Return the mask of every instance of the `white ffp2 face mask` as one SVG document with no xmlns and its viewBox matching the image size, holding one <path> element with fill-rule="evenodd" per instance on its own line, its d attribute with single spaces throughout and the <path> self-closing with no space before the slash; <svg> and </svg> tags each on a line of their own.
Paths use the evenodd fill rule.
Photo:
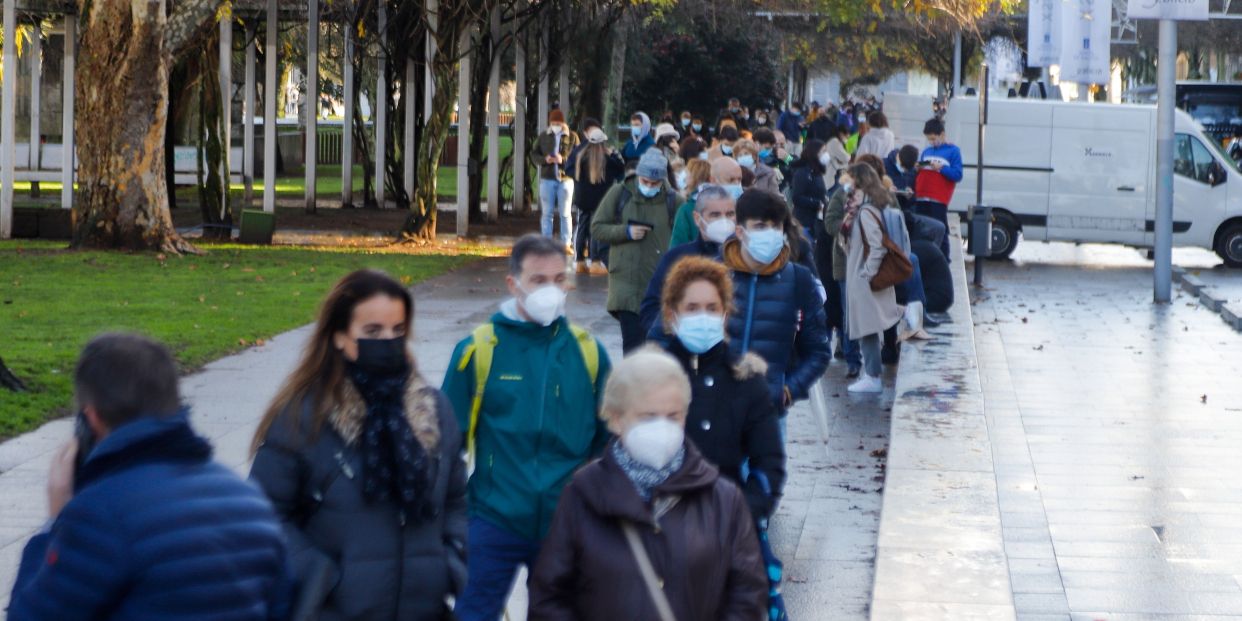
<svg viewBox="0 0 1242 621">
<path fill-rule="evenodd" d="M 543 326 L 549 326 L 564 314 L 566 299 L 566 294 L 558 285 L 545 285 L 531 292 L 527 292 L 525 298 L 521 301 L 523 309 L 532 321 Z"/>
<path fill-rule="evenodd" d="M 704 233 L 706 239 L 717 244 L 722 244 L 730 238 L 734 233 L 736 229 L 736 225 L 734 221 L 727 218 L 721 217 L 707 224 Z"/>
<path fill-rule="evenodd" d="M 627 452 L 637 461 L 652 468 L 659 469 L 663 468 L 671 462 L 684 442 L 684 428 L 666 417 L 660 416 L 634 425 L 623 435 L 622 442 Z"/>
</svg>

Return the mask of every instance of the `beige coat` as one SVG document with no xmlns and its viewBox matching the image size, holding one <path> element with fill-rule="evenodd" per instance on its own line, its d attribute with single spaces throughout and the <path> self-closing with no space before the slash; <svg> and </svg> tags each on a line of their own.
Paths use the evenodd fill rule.
<svg viewBox="0 0 1242 621">
<path fill-rule="evenodd" d="M 904 309 L 896 303 L 894 287 L 872 292 L 869 282 L 878 271 L 886 251 L 882 244 L 882 228 L 883 216 L 880 210 L 869 202 L 863 202 L 851 227 L 847 249 L 846 270 L 849 339 L 855 340 L 865 336 L 880 333 L 897 324 L 902 317 Z M 864 258 L 863 234 L 871 251 Z"/>
</svg>

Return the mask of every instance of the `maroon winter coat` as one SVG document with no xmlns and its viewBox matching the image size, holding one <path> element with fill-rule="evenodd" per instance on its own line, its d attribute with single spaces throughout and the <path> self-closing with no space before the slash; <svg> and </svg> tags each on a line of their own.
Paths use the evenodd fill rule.
<svg viewBox="0 0 1242 621">
<path fill-rule="evenodd" d="M 681 496 L 679 501 L 656 524 L 651 503 L 644 502 L 609 450 L 578 472 L 562 494 L 553 523 L 530 581 L 530 620 L 535 621 L 555 620 L 612 621 L 655 620 L 659 617 L 618 521 L 624 518 L 636 525 L 677 621 L 752 621 L 766 617 L 768 584 L 756 534 L 744 496 L 734 483 L 724 477 L 687 441 L 684 466 L 654 492 L 655 497 Z"/>
</svg>

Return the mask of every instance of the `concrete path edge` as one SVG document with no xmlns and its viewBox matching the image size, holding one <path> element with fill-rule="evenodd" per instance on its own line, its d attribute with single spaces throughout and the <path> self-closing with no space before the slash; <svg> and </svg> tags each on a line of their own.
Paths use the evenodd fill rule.
<svg viewBox="0 0 1242 621">
<path fill-rule="evenodd" d="M 1004 545 L 993 456 L 980 377 L 967 276 L 959 239 L 952 244 L 956 301 L 949 314 L 952 320 L 930 331 L 936 339 L 904 344 L 898 370 L 887 474 L 878 540 L 876 570 L 870 617 L 872 621 L 974 619 L 1004 620 L 1016 618 Z"/>
</svg>

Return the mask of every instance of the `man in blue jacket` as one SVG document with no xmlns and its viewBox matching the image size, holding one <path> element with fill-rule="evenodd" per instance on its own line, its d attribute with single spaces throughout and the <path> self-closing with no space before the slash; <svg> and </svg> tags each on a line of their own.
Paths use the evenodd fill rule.
<svg viewBox="0 0 1242 621">
<path fill-rule="evenodd" d="M 676 262 L 687 256 L 701 256 L 715 259 L 720 256 L 721 245 L 734 234 L 736 223 L 736 210 L 734 198 L 723 186 L 708 183 L 699 191 L 694 206 L 693 219 L 698 231 L 696 239 L 670 248 L 661 260 L 647 286 L 639 311 L 643 334 L 649 333 L 660 313 L 661 299 L 666 276 Z M 723 157 L 719 162 L 726 162 L 741 172 L 735 161 Z"/>
<path fill-rule="evenodd" d="M 286 548 L 279 524 L 266 497 L 226 468 L 211 460 L 212 447 L 189 427 L 187 411 L 179 404 L 176 365 L 166 349 L 147 338 L 129 334 L 107 334 L 94 339 L 82 352 L 74 375 L 76 398 L 80 406 L 78 438 L 61 449 L 52 463 L 48 487 L 50 525 L 30 540 L 23 553 L 8 612 L 9 621 L 99 619 L 155 621 L 230 619 L 248 621 L 283 620 L 289 613 L 292 580 L 287 573 Z M 77 451 L 84 451 L 84 461 L 78 462 Z"/>
<path fill-rule="evenodd" d="M 804 119 L 801 113 L 801 103 L 794 102 L 784 111 L 779 115 L 777 123 L 777 130 L 784 134 L 788 145 L 788 151 L 795 159 L 801 155 L 802 143 L 802 127 L 804 123 Z"/>
<path fill-rule="evenodd" d="M 823 303 L 815 277 L 808 268 L 791 260 L 791 249 L 784 233 L 791 213 L 781 196 L 751 188 L 736 201 L 737 226 L 733 236 L 721 245 L 722 262 L 731 270 L 734 284 L 733 309 L 728 316 L 727 332 L 731 350 L 736 356 L 753 351 L 768 363 L 767 377 L 771 396 L 778 411 L 785 412 L 796 402 L 807 398 L 811 388 L 825 371 L 832 357 Z M 649 340 L 669 339 L 658 320 L 649 333 Z"/>
<path fill-rule="evenodd" d="M 944 224 L 947 230 L 949 226 L 948 211 L 957 183 L 963 179 L 963 165 L 960 149 L 947 141 L 944 122 L 937 118 L 932 118 L 925 123 L 924 132 L 928 145 L 923 151 L 915 184 L 916 212 L 935 219 Z M 946 257 L 951 256 L 947 235 L 941 245 L 941 249 Z"/>
</svg>

